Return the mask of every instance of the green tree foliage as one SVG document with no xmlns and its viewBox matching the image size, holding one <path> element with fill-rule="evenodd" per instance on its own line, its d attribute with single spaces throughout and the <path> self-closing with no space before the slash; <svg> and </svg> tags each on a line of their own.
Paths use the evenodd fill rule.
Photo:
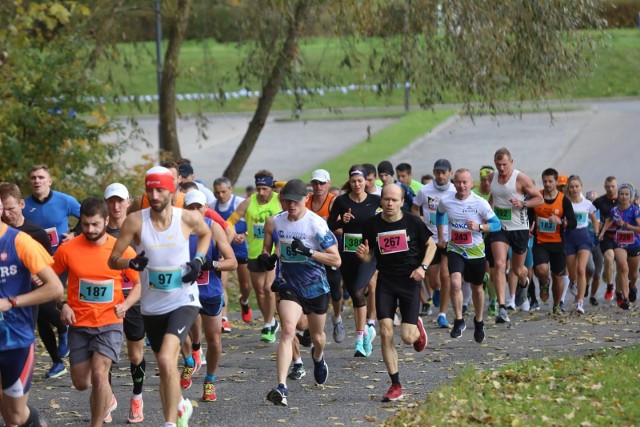
<svg viewBox="0 0 640 427">
<path fill-rule="evenodd" d="M 56 179 L 56 189 L 70 193 L 81 199 L 90 194 L 100 194 L 109 181 L 126 175 L 112 163 L 123 150 L 125 146 L 112 120 L 102 114 L 96 100 L 106 95 L 103 84 L 93 78 L 92 71 L 87 65 L 95 45 L 84 34 L 82 27 L 90 15 L 89 9 L 75 2 L 65 1 L 22 2 L 17 0 L 8 5 L 5 1 L 0 17 L 0 49 L 2 56 L 0 67 L 0 165 L 3 180 L 17 183 L 27 192 L 28 172 L 34 164 L 47 163 Z M 112 142 L 104 143 L 100 139 L 108 135 Z"/>
</svg>

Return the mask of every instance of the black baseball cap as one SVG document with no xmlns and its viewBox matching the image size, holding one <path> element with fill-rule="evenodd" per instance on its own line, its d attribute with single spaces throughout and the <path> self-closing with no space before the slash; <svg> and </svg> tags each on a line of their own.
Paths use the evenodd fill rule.
<svg viewBox="0 0 640 427">
<path fill-rule="evenodd" d="M 298 179 L 292 179 L 287 182 L 280 192 L 280 199 L 285 200 L 289 200 L 293 201 L 298 202 L 302 201 L 307 195 L 307 185 L 302 181 Z"/>
<path fill-rule="evenodd" d="M 447 171 L 451 171 L 452 169 L 451 163 L 446 159 L 438 159 L 435 163 L 433 167 L 433 170 Z"/>
</svg>

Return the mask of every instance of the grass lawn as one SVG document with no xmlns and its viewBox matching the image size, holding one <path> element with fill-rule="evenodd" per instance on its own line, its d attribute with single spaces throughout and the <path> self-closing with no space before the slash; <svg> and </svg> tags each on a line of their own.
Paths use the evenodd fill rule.
<svg viewBox="0 0 640 427">
<path fill-rule="evenodd" d="M 640 347 L 635 346 L 621 351 L 604 349 L 592 356 L 551 358 L 518 362 L 496 371 L 476 371 L 469 367 L 449 385 L 442 386 L 430 394 L 425 402 L 413 409 L 403 410 L 387 421 L 385 426 L 407 426 L 411 425 L 432 426 L 452 425 L 463 426 L 491 425 L 500 426 L 624 426 L 637 425 L 640 415 L 640 389 L 638 385 L 638 367 L 640 363 Z"/>
</svg>

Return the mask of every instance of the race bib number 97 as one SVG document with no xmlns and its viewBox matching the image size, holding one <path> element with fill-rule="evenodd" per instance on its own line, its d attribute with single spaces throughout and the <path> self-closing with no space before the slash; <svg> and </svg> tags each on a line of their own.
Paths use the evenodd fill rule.
<svg viewBox="0 0 640 427">
<path fill-rule="evenodd" d="M 394 231 L 379 233 L 377 237 L 379 250 L 381 254 L 385 255 L 388 254 L 401 252 L 408 251 L 408 240 L 406 230 L 396 230 Z"/>
<path fill-rule="evenodd" d="M 169 291 L 181 288 L 182 286 L 182 269 L 178 267 L 176 268 L 148 268 L 149 280 L 149 288 L 164 291 Z"/>
</svg>

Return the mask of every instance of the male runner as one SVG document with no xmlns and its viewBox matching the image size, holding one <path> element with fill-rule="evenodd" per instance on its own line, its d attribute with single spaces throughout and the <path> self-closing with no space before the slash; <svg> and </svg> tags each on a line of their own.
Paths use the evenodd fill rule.
<svg viewBox="0 0 640 427">
<path fill-rule="evenodd" d="M 254 175 L 256 192 L 240 204 L 227 221 L 231 225 L 235 225 L 243 216 L 246 220 L 247 230 L 248 256 L 248 268 L 258 304 L 264 319 L 264 326 L 261 332 L 261 341 L 273 343 L 280 325 L 275 318 L 275 296 L 271 288 L 275 275 L 273 271 L 268 271 L 257 263 L 257 258 L 261 254 L 264 240 L 264 225 L 267 219 L 282 210 L 278 198 L 274 192 L 274 176 L 269 170 L 260 170 Z"/>
<path fill-rule="evenodd" d="M 605 295 L 605 300 L 612 300 L 614 295 L 614 278 L 613 274 L 614 260 L 614 240 L 616 228 L 614 223 L 611 223 L 610 229 L 604 230 L 603 238 L 599 243 L 600 249 L 604 258 L 604 267 L 602 277 L 607 285 Z M 595 199 L 593 203 L 600 213 L 600 222 L 601 228 L 611 215 L 611 210 L 617 205 L 618 189 L 617 179 L 613 176 L 609 176 L 605 180 L 604 184 L 605 194 Z"/>
<path fill-rule="evenodd" d="M 422 187 L 424 185 L 417 181 L 412 178 L 412 166 L 408 163 L 399 163 L 396 167 L 396 175 L 398 180 L 411 188 L 416 196 Z"/>
<path fill-rule="evenodd" d="M 452 338 L 459 338 L 466 327 L 463 316 L 463 309 L 462 282 L 463 278 L 472 285 L 472 297 L 475 310 L 474 325 L 474 338 L 476 342 L 482 343 L 485 337 L 483 316 L 484 296 L 483 281 L 486 269 L 485 248 L 482 231 L 496 231 L 500 229 L 500 223 L 486 200 L 472 192 L 473 182 L 470 171 L 466 169 L 458 169 L 454 175 L 455 195 L 447 194 L 441 199 L 437 209 L 437 228 L 440 240 L 444 240 L 444 221 L 448 217 L 449 235 L 447 251 L 448 270 L 451 276 L 451 300 L 455 316 L 454 325 L 450 334 Z"/>
<path fill-rule="evenodd" d="M 71 196 L 51 189 L 53 182 L 48 166 L 44 164 L 33 166 L 29 174 L 29 178 L 32 194 L 24 200 L 23 214 L 25 218 L 45 229 L 49 236 L 53 252 L 55 252 L 60 244 L 70 240 L 74 237 L 74 233 L 69 231 L 68 225 L 70 215 L 79 218 L 80 203 Z M 61 321 L 54 302 L 49 302 L 38 308 L 38 328 L 39 334 L 53 362 L 51 369 L 46 374 L 46 378 L 55 378 L 67 372 L 61 358 L 68 356 L 69 350 L 67 340 L 67 328 Z M 56 344 L 56 337 L 51 325 L 55 326 L 58 334 L 58 344 Z M 66 277 L 61 277 L 62 283 L 66 282 Z"/>
<path fill-rule="evenodd" d="M 435 306 L 439 307 L 439 314 L 436 322 L 440 328 L 448 328 L 449 324 L 446 317 L 446 312 L 450 295 L 450 278 L 448 269 L 447 250 L 447 244 L 449 236 L 446 217 L 443 221 L 443 231 L 441 237 L 438 233 L 436 220 L 438 204 L 443 197 L 448 194 L 455 194 L 456 190 L 450 181 L 452 172 L 451 163 L 446 159 L 439 159 L 434 164 L 433 169 L 434 181 L 422 187 L 413 202 L 412 213 L 418 216 L 422 215 L 424 221 L 432 235 L 437 247 L 436 253 L 427 272 L 430 287 L 434 290 L 433 301 Z"/>
<path fill-rule="evenodd" d="M 382 356 L 392 383 L 382 401 L 393 401 L 403 397 L 398 368 L 398 357 L 393 341 L 393 318 L 399 305 L 402 318 L 401 331 L 402 342 L 412 344 L 418 353 L 427 346 L 427 335 L 419 316 L 420 304 L 420 287 L 429 265 L 436 253 L 436 246 L 426 225 L 416 216 L 404 213 L 401 209 L 404 203 L 403 190 L 398 184 L 388 184 L 383 187 L 382 196 L 382 212 L 367 221 L 363 234 L 363 243 L 358 246 L 356 253 L 363 262 L 371 262 L 375 256 L 379 273 L 376 288 L 376 297 L 377 314 L 380 326 Z"/>
<path fill-rule="evenodd" d="M 177 420 L 179 426 L 186 426 L 193 410 L 190 400 L 181 397 L 178 371 L 176 367 L 181 344 L 185 339 L 199 311 L 198 286 L 193 286 L 204 263 L 204 255 L 210 244 L 211 232 L 199 214 L 171 206 L 172 195 L 176 190 L 175 177 L 171 171 L 163 167 L 154 167 L 147 171 L 145 178 L 146 195 L 152 207 L 128 215 L 120 231 L 120 235 L 109 259 L 109 268 L 121 270 L 129 267 L 141 272 L 141 308 L 146 332 L 160 368 L 160 393 L 166 426 L 174 426 Z M 189 262 L 189 237 L 193 233 L 198 235 L 197 256 Z M 139 252 L 134 258 L 123 257 L 123 253 L 133 242 Z"/>
<path fill-rule="evenodd" d="M 379 163 L 377 167 L 378 172 L 378 176 L 383 186 L 392 183 L 394 183 L 398 185 L 405 191 L 404 204 L 402 208 L 404 212 L 410 213 L 413 205 L 413 201 L 416 196 L 415 192 L 411 188 L 410 186 L 395 179 L 394 178 L 394 170 L 392 165 L 389 161 L 385 160 Z"/>
<path fill-rule="evenodd" d="M 511 266 L 518 278 L 520 285 L 525 289 L 528 285 L 528 271 L 524 264 L 529 241 L 529 225 L 527 209 L 541 205 L 543 201 L 542 196 L 529 177 L 514 168 L 511 153 L 505 148 L 499 148 L 494 155 L 494 161 L 497 173 L 492 175 L 491 188 L 493 208 L 502 226 L 500 230 L 490 233 L 491 249 L 494 265 L 493 281 L 495 285 L 499 307 L 496 323 L 510 322 L 506 307 L 506 276 L 507 254 L 510 245 L 512 249 Z"/>
<path fill-rule="evenodd" d="M 135 198 L 131 203 L 128 209 L 127 214 L 151 207 L 150 202 L 147 194 L 145 193 Z M 169 161 L 170 162 L 163 162 L 161 166 L 169 170 L 174 178 L 174 188 L 178 188 L 178 179 L 179 174 L 178 169 L 179 167 L 177 163 Z M 171 197 L 171 205 L 182 209 L 184 201 L 184 193 L 180 191 L 175 191 Z"/>
<path fill-rule="evenodd" d="M 479 173 L 479 185 L 473 187 L 473 192 L 477 195 L 488 201 L 490 201 L 491 192 L 490 191 L 491 179 L 495 169 L 491 166 L 487 165 L 481 167 Z M 490 270 L 488 260 L 487 262 L 486 274 L 484 281 L 486 284 L 490 300 L 489 299 L 488 314 L 490 316 L 496 316 L 498 310 L 495 286 L 490 277 Z M 484 233 L 485 245 L 485 249 L 490 249 L 489 233 Z"/>
<path fill-rule="evenodd" d="M 133 383 L 132 397 L 130 399 L 130 408 L 127 422 L 131 424 L 139 423 L 144 420 L 142 391 L 146 369 L 146 361 L 144 357 L 145 331 L 139 302 L 129 308 L 123 321 L 123 328 L 127 343 L 127 352 L 130 363 L 130 372 Z M 131 202 L 127 188 L 122 183 L 113 183 L 105 188 L 104 197 L 107 205 L 108 215 L 107 233 L 117 239 L 121 228 L 126 218 L 128 208 Z M 126 299 L 133 287 L 133 282 L 127 275 L 123 274 L 122 289 Z"/>
<path fill-rule="evenodd" d="M 194 171 L 193 167 L 189 164 L 181 164 L 178 168 L 178 181 L 180 186 L 187 182 L 194 182 L 197 186 L 199 190 L 204 193 L 207 199 L 207 205 L 212 208 L 216 202 L 216 199 L 213 192 L 200 182 L 196 180 Z"/>
<path fill-rule="evenodd" d="M 0 411 L 7 426 L 42 426 L 37 409 L 27 405 L 35 361 L 35 339 L 31 307 L 49 301 L 54 301 L 62 297 L 64 291 L 61 282 L 50 266 L 54 261 L 43 247 L 25 233 L 10 227 L 4 222 L 0 222 L 0 270 L 15 272 L 0 279 L 0 382 L 2 391 L 0 395 Z M 42 284 L 34 290 L 31 289 L 32 275 L 37 275 Z M 0 214 L 3 206 L 0 199 Z"/>
<path fill-rule="evenodd" d="M 306 208 L 307 191 L 306 186 L 301 180 L 295 179 L 288 181 L 280 193 L 280 199 L 285 210 L 271 218 L 267 219 L 264 230 L 264 244 L 262 253 L 257 260 L 265 270 L 274 269 L 277 256 L 271 254 L 273 250 L 273 232 L 277 234 L 281 260 L 278 310 L 282 323 L 283 330 L 277 353 L 277 366 L 278 386 L 268 393 L 267 399 L 277 405 L 287 406 L 288 391 L 286 385 L 287 371 L 292 357 L 292 346 L 297 324 L 303 314 L 307 315 L 310 333 L 313 344 L 311 353 L 314 364 L 314 378 L 317 384 L 321 385 L 326 383 L 329 371 L 324 356 L 324 351 L 326 340 L 324 329 L 330 296 L 330 290 L 326 275 L 325 266 L 339 267 L 341 262 L 336 239 L 327 226 L 326 221 Z"/>
<path fill-rule="evenodd" d="M 127 311 L 140 297 L 139 275 L 136 271 L 129 269 L 125 271 L 113 270 L 107 266 L 109 256 L 117 239 L 107 233 L 108 212 L 106 203 L 102 200 L 89 197 L 82 202 L 80 213 L 80 219 L 82 234 L 63 245 L 55 252 L 53 268 L 57 275 L 68 271 L 67 300 L 58 304 L 62 321 L 70 327 L 69 334 L 71 377 L 74 387 L 82 392 L 91 386 L 91 392 L 89 405 L 91 412 L 91 426 L 98 426 L 112 421 L 112 412 L 118 406 L 109 381 L 109 374 L 112 363 L 118 363 L 123 334 L 122 319 Z M 122 291 L 123 273 L 135 285 L 125 300 Z M 135 257 L 135 251 L 131 248 L 127 248 L 124 256 Z"/>
</svg>

